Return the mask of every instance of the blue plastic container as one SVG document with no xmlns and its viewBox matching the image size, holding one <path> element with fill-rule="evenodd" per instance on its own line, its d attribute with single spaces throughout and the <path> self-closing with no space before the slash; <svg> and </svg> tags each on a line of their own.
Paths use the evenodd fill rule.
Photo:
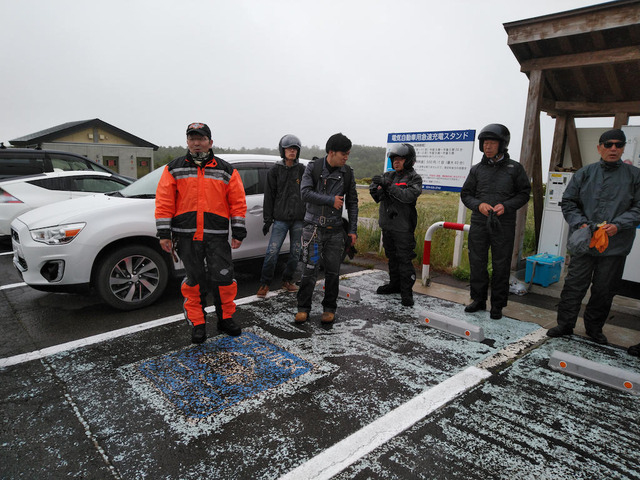
<svg viewBox="0 0 640 480">
<path fill-rule="evenodd" d="M 562 257 L 543 253 L 527 257 L 526 261 L 525 282 L 530 283 L 532 274 L 533 274 L 533 283 L 546 287 L 553 283 L 559 281 L 561 275 L 564 258 Z"/>
</svg>

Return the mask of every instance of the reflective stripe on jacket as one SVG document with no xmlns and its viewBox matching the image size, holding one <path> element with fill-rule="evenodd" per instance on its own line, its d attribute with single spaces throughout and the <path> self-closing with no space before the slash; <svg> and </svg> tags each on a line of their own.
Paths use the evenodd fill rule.
<svg viewBox="0 0 640 480">
<path fill-rule="evenodd" d="M 173 160 L 165 168 L 156 190 L 155 213 L 158 238 L 171 238 L 172 234 L 180 236 L 192 236 L 193 240 L 203 240 L 205 235 L 228 235 L 230 221 L 233 239 L 243 240 L 246 236 L 245 218 L 247 209 L 243 184 L 238 171 L 226 161 L 212 155 L 202 167 L 197 166 L 188 155 Z"/>
</svg>

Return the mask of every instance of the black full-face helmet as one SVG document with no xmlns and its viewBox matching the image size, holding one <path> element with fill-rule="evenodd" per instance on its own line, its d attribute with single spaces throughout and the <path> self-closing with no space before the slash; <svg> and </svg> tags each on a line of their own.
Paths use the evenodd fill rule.
<svg viewBox="0 0 640 480">
<path fill-rule="evenodd" d="M 415 163 L 416 157 L 416 153 L 414 148 L 411 144 L 405 143 L 398 143 L 391 146 L 388 153 L 388 158 L 393 162 L 394 157 L 401 157 L 405 159 L 404 168 L 407 169 L 412 168 Z"/>
<path fill-rule="evenodd" d="M 293 147 L 297 148 L 297 152 L 296 159 L 298 159 L 300 155 L 301 143 L 300 139 L 296 136 L 291 134 L 287 134 L 280 139 L 279 144 L 279 151 L 281 158 L 285 159 L 285 149 Z"/>
<path fill-rule="evenodd" d="M 478 136 L 480 151 L 484 153 L 483 146 L 485 139 L 490 139 L 499 141 L 499 153 L 504 153 L 508 151 L 508 147 L 510 140 L 510 133 L 506 126 L 499 124 L 489 124 L 482 129 Z"/>
</svg>

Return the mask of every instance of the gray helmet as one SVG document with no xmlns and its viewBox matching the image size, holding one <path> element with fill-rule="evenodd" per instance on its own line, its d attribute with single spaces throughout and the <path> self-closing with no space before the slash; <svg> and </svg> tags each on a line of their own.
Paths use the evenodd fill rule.
<svg viewBox="0 0 640 480">
<path fill-rule="evenodd" d="M 296 159 L 299 158 L 300 154 L 301 146 L 301 142 L 299 138 L 291 134 L 287 134 L 280 139 L 279 144 L 279 151 L 281 158 L 285 159 L 285 149 L 293 147 L 297 148 L 297 152 Z"/>
<path fill-rule="evenodd" d="M 414 148 L 411 144 L 405 143 L 398 143 L 391 146 L 387 155 L 389 159 L 393 162 L 394 157 L 401 157 L 405 159 L 404 168 L 407 169 L 412 168 L 415 163 L 416 157 L 416 153 Z"/>
<path fill-rule="evenodd" d="M 499 153 L 504 153 L 508 151 L 508 147 L 510 140 L 510 133 L 506 126 L 499 124 L 489 124 L 482 129 L 478 136 L 480 151 L 484 153 L 483 148 L 484 140 L 488 139 L 497 140 L 499 141 Z"/>
</svg>

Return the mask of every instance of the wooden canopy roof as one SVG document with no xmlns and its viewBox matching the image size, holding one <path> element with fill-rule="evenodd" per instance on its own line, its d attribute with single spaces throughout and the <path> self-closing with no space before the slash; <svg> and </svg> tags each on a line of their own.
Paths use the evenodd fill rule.
<svg viewBox="0 0 640 480">
<path fill-rule="evenodd" d="M 508 44 L 529 80 L 529 86 L 520 159 L 533 184 L 536 242 L 539 236 L 542 218 L 543 200 L 540 134 L 540 113 L 545 112 L 557 120 L 549 165 L 551 170 L 562 164 L 565 149 L 568 145 L 573 169 L 582 167 L 582 158 L 576 134 L 575 118 L 588 117 L 614 117 L 612 128 L 617 128 L 628 123 L 629 116 L 640 115 L 640 0 L 619 0 L 582 8 L 503 24 L 508 36 Z M 526 211 L 525 207 L 519 211 L 514 254 L 511 267 L 516 268 L 519 258 L 518 247 L 524 234 Z"/>
<path fill-rule="evenodd" d="M 575 117 L 608 116 L 617 113 L 640 114 L 640 0 L 621 0 L 565 12 L 503 24 L 508 36 L 508 44 L 521 66 L 521 70 L 531 78 L 532 71 L 542 71 L 544 78 L 540 102 L 542 110 L 553 115 L 569 113 Z"/>
</svg>

